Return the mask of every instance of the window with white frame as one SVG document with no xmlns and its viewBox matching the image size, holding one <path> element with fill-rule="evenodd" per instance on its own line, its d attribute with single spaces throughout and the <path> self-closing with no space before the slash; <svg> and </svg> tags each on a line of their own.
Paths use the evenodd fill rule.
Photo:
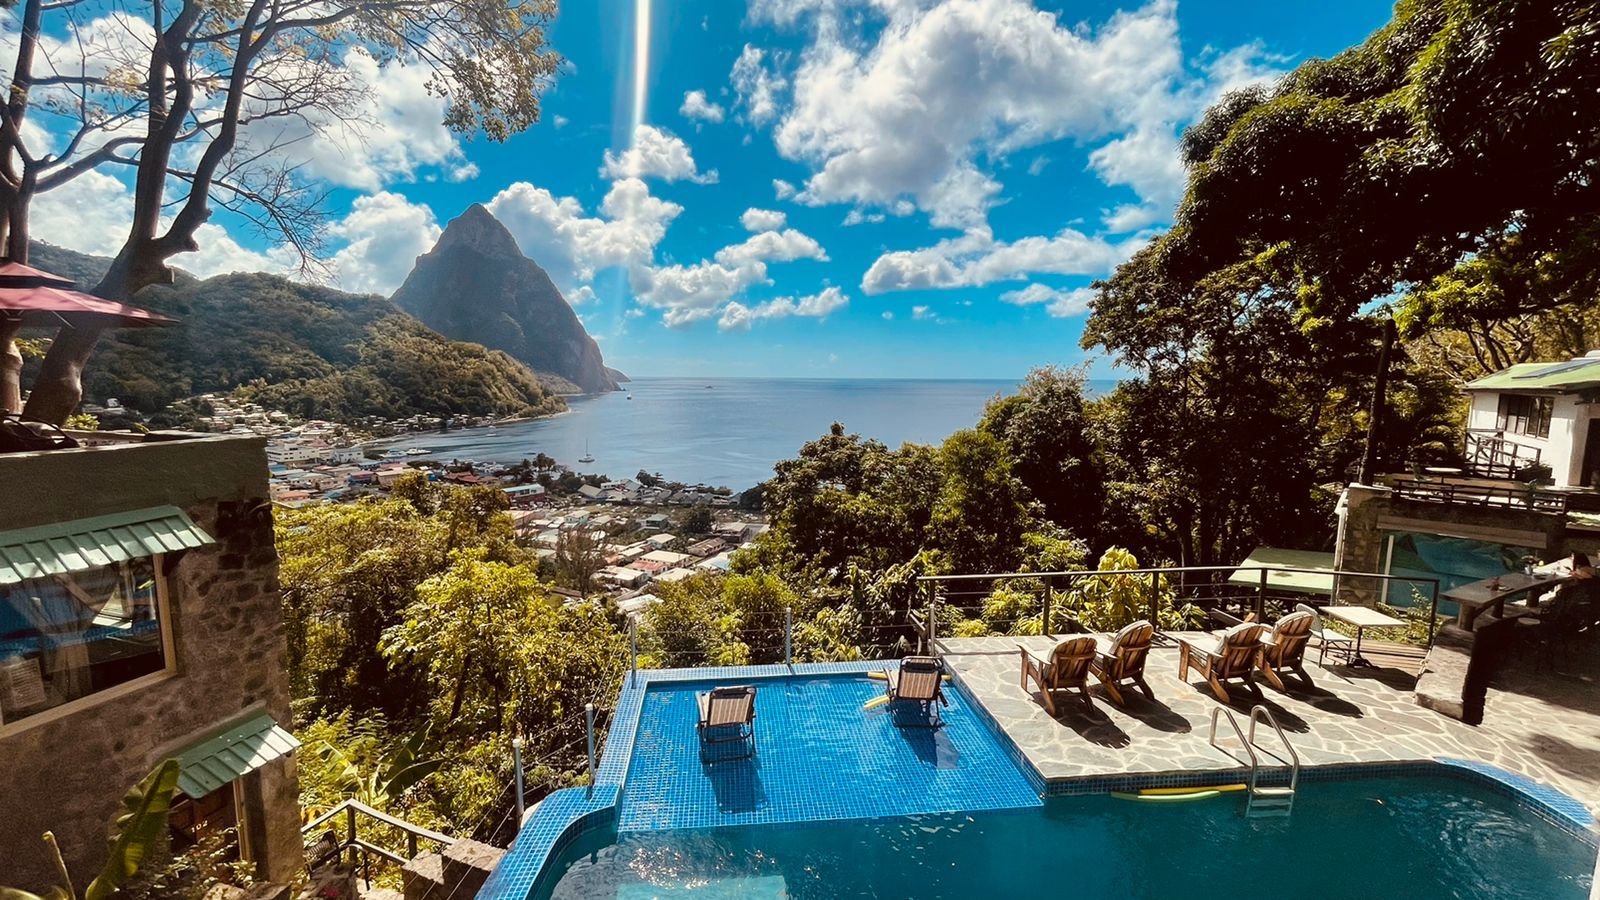
<svg viewBox="0 0 1600 900">
<path fill-rule="evenodd" d="M 161 556 L 138 558 L 114 565 L 0 584 L 0 724 L 9 724 L 166 669 L 167 663 L 158 572 Z"/>
</svg>

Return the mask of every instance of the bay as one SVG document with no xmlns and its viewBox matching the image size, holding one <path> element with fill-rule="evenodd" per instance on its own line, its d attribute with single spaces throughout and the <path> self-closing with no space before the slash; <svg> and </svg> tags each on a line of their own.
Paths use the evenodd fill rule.
<svg viewBox="0 0 1600 900">
<path fill-rule="evenodd" d="M 419 432 L 374 444 L 378 448 L 426 448 L 429 453 L 408 458 L 509 464 L 543 453 L 580 472 L 632 478 L 639 470 L 658 472 L 671 480 L 743 490 L 771 477 L 774 463 L 795 456 L 803 443 L 827 433 L 832 423 L 895 447 L 905 442 L 938 443 L 954 431 L 975 425 L 990 398 L 1015 391 L 1019 382 L 1004 380 L 823 379 L 783 379 L 640 377 L 613 393 L 569 398 L 570 412 L 550 418 L 446 432 Z M 1110 383 L 1090 382 L 1091 393 L 1106 389 Z M 592 463 L 578 462 L 586 451 L 595 458 Z"/>
</svg>

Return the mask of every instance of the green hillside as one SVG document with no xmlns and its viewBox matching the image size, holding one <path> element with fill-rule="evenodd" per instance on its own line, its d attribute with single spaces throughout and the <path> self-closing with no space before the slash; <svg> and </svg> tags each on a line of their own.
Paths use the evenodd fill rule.
<svg viewBox="0 0 1600 900">
<path fill-rule="evenodd" d="M 178 318 L 172 327 L 108 331 L 84 375 L 85 398 L 96 402 L 115 397 L 128 407 L 152 413 L 185 396 L 244 387 L 258 402 L 303 416 L 345 420 L 366 416 L 402 417 L 414 414 L 529 415 L 560 411 L 565 403 L 544 388 L 530 370 L 503 353 L 472 344 L 447 340 L 380 296 L 352 294 L 263 274 L 234 274 L 199 280 L 180 275 L 177 284 L 150 288 L 138 295 L 137 304 Z M 108 260 L 41 245 L 31 256 L 34 265 L 92 285 Z"/>
</svg>

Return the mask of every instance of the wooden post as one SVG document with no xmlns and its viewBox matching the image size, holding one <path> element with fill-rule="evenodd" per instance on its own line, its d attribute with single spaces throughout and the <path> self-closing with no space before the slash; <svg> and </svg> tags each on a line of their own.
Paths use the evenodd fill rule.
<svg viewBox="0 0 1600 900">
<path fill-rule="evenodd" d="M 1042 605 L 1041 634 L 1047 636 L 1053 633 L 1051 629 L 1052 595 L 1056 581 L 1055 576 L 1050 576 L 1045 579 Z"/>
<path fill-rule="evenodd" d="M 355 865 L 358 849 L 356 844 L 357 836 L 357 817 L 356 808 L 349 804 L 346 808 L 346 844 L 350 853 L 349 860 L 351 865 Z"/>
<path fill-rule="evenodd" d="M 20 320 L 8 320 L 0 320 L 0 413 L 18 413 L 22 412 L 21 387 L 21 372 L 23 365 L 23 360 L 14 339 L 21 327 Z"/>
<path fill-rule="evenodd" d="M 1255 607 L 1256 615 L 1256 621 L 1260 623 L 1265 623 L 1265 618 L 1264 605 L 1268 579 L 1268 570 L 1264 568 L 1260 570 L 1258 590 Z"/>
<path fill-rule="evenodd" d="M 1380 428 L 1386 403 L 1386 392 L 1392 347 L 1396 339 L 1396 328 L 1392 316 L 1385 318 L 1378 367 L 1369 406 L 1369 420 L 1364 453 L 1358 475 L 1359 484 L 1372 485 L 1375 479 Z"/>
</svg>

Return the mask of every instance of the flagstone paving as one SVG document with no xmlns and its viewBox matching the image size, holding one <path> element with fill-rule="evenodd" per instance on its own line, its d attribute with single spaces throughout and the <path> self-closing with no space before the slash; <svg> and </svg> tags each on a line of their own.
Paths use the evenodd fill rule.
<svg viewBox="0 0 1600 900">
<path fill-rule="evenodd" d="M 1456 758 L 1487 762 L 1556 787 L 1600 813 L 1600 647 L 1590 646 L 1551 673 L 1518 666 L 1501 675 L 1491 689 L 1483 725 L 1472 727 L 1414 704 L 1414 675 L 1396 668 L 1358 669 L 1307 664 L 1315 687 L 1282 693 L 1263 686 L 1264 702 L 1286 731 L 1304 765 Z M 1039 703 L 1037 691 L 1020 687 L 1019 643 L 1042 657 L 1056 640 L 1050 637 L 989 637 L 940 640 L 947 665 L 1047 781 L 1070 781 L 1108 775 L 1213 771 L 1247 768 L 1247 758 L 1224 722 L 1218 740 L 1233 753 L 1211 746 L 1208 740 L 1212 711 L 1221 705 L 1192 670 L 1193 684 L 1178 681 L 1176 648 L 1153 649 L 1147 667 L 1147 679 L 1156 696 L 1153 701 L 1131 689 L 1126 710 L 1115 707 L 1098 686 L 1092 687 L 1096 710 L 1090 714 L 1069 698 L 1057 704 L 1062 714 L 1052 718 Z M 1242 687 L 1235 687 L 1234 708 L 1243 727 L 1253 700 Z M 1258 744 L 1272 746 L 1258 734 Z"/>
</svg>

